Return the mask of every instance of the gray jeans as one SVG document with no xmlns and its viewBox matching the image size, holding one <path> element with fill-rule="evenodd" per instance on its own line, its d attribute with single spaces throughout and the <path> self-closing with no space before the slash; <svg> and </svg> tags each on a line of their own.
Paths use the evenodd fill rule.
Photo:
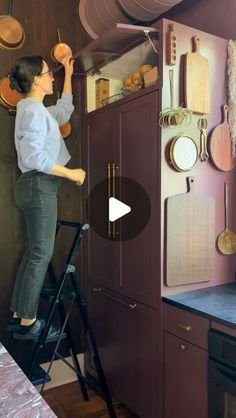
<svg viewBox="0 0 236 418">
<path fill-rule="evenodd" d="M 15 192 L 15 201 L 17 205 L 23 213 L 24 217 L 26 234 L 26 248 L 17 272 L 10 308 L 21 318 L 27 318 L 31 319 L 36 316 L 39 302 L 40 294 L 42 288 L 48 265 L 52 257 L 54 246 L 57 217 L 57 197 L 60 181 L 58 177 L 38 172 L 35 170 L 22 174 L 16 183 Z"/>
</svg>

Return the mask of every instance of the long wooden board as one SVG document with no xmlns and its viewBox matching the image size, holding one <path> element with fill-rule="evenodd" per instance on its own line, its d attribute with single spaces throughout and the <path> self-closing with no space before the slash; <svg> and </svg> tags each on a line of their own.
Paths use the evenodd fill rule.
<svg viewBox="0 0 236 418">
<path fill-rule="evenodd" d="M 202 56 L 199 51 L 200 41 L 199 37 L 195 36 L 193 39 L 194 47 L 194 52 L 190 52 L 186 54 L 185 59 L 184 83 L 185 99 L 185 106 L 189 109 L 196 113 L 204 114 L 208 114 L 210 111 L 210 95 L 209 66 L 208 59 Z"/>
<path fill-rule="evenodd" d="M 213 198 L 206 196 L 196 195 L 194 191 L 194 185 L 195 179 L 192 177 L 188 177 L 189 191 L 186 193 L 170 197 L 167 200 L 166 259 L 166 284 L 169 286 L 207 281 L 213 279 L 214 265 L 215 235 L 215 202 Z"/>
</svg>

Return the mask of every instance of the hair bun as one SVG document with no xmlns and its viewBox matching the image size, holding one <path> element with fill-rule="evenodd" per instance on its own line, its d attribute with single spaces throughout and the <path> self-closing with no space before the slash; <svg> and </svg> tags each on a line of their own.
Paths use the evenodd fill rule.
<svg viewBox="0 0 236 418">
<path fill-rule="evenodd" d="M 13 74 L 9 74 L 9 80 L 11 89 L 15 90 L 20 93 L 23 93 L 23 89 L 20 87 L 18 83 L 12 75 Z"/>
</svg>

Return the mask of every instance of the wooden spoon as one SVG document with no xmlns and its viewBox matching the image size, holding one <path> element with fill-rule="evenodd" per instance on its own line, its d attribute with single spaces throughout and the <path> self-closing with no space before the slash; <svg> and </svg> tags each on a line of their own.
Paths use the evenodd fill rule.
<svg viewBox="0 0 236 418">
<path fill-rule="evenodd" d="M 219 250 L 222 254 L 229 255 L 235 253 L 236 253 L 236 234 L 228 229 L 228 185 L 229 184 L 225 183 L 224 191 L 225 205 L 225 230 L 221 233 L 220 234 L 217 239 L 217 245 Z"/>
</svg>

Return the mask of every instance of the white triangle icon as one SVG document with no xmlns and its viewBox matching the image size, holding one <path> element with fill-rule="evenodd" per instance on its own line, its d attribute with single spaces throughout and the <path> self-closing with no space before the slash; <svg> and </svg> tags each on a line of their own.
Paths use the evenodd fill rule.
<svg viewBox="0 0 236 418">
<path fill-rule="evenodd" d="M 113 222 L 122 217 L 128 213 L 131 212 L 131 207 L 125 204 L 119 200 L 113 197 L 112 197 L 110 198 L 109 199 L 109 221 Z"/>
</svg>

